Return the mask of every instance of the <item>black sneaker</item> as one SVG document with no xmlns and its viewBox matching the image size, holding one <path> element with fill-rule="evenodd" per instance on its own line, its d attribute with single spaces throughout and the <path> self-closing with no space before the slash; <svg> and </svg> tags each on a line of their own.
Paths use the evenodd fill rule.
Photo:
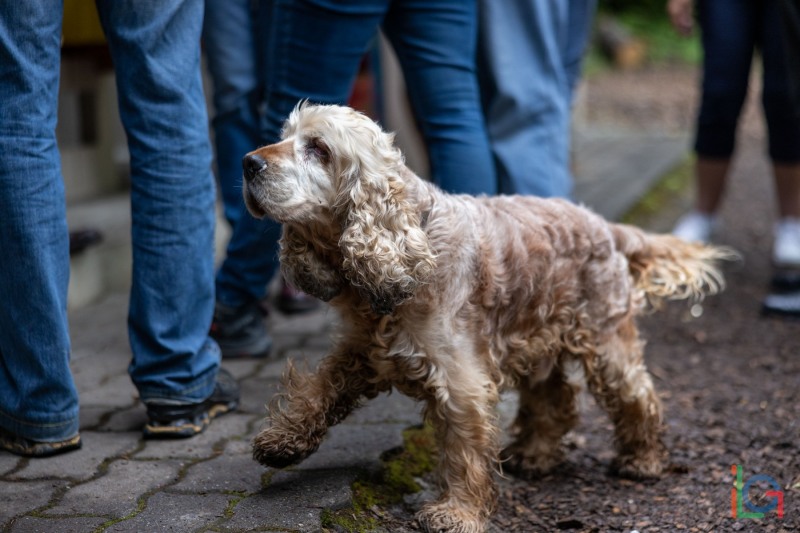
<svg viewBox="0 0 800 533">
<path fill-rule="evenodd" d="M 256 301 L 237 307 L 229 307 L 217 302 L 209 335 L 217 342 L 224 358 L 259 357 L 267 357 L 272 347 L 272 340 L 266 328 L 264 320 L 266 314 L 263 308 Z"/>
<path fill-rule="evenodd" d="M 76 435 L 65 440 L 53 442 L 46 442 L 30 440 L 2 429 L 0 429 L 0 449 L 4 450 L 17 455 L 28 457 L 38 458 L 47 457 L 75 450 L 80 449 L 82 445 L 80 435 Z"/>
<path fill-rule="evenodd" d="M 777 268 L 774 273 L 771 281 L 772 289 L 777 292 L 793 292 L 800 291 L 800 270 L 796 269 L 785 269 Z"/>
<path fill-rule="evenodd" d="M 170 404 L 148 403 L 147 408 L 148 421 L 143 430 L 144 438 L 155 439 L 189 438 L 203 432 L 213 419 L 237 409 L 239 404 L 239 386 L 235 379 L 227 370 L 220 368 L 214 390 L 211 396 L 204 401 L 196 404 Z"/>
</svg>

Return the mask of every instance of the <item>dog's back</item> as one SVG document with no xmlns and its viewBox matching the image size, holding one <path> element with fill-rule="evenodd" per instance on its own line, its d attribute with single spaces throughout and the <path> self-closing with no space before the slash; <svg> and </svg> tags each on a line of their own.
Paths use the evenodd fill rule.
<svg viewBox="0 0 800 533">
<path fill-rule="evenodd" d="M 650 233 L 630 225 L 611 223 L 588 209 L 564 200 L 510 196 L 478 199 L 494 221 L 482 220 L 484 249 L 491 251 L 519 276 L 525 277 L 527 269 L 539 270 L 530 275 L 536 280 L 562 284 L 572 275 L 577 283 L 595 283 L 611 291 L 613 287 L 613 278 L 623 271 L 630 275 L 634 289 L 642 291 L 653 305 L 664 299 L 701 299 L 705 295 L 718 293 L 724 286 L 723 276 L 718 267 L 719 261 L 734 259 L 735 253 L 725 248 L 684 241 L 671 235 Z"/>
</svg>

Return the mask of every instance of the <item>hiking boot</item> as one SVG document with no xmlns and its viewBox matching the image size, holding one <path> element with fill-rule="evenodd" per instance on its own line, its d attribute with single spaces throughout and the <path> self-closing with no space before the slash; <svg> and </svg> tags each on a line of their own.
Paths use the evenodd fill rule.
<svg viewBox="0 0 800 533">
<path fill-rule="evenodd" d="M 147 402 L 147 409 L 148 421 L 143 430 L 144 438 L 155 439 L 169 439 L 188 438 L 203 432 L 213 419 L 237 409 L 239 404 L 239 386 L 235 379 L 227 370 L 220 368 L 214 390 L 209 398 L 202 402 L 194 404 L 174 404 L 154 402 Z"/>
<path fill-rule="evenodd" d="M 258 358 L 268 356 L 272 346 L 272 340 L 267 330 L 264 320 L 266 314 L 263 308 L 256 302 L 251 302 L 238 307 L 229 307 L 218 302 L 215 307 L 214 315 L 210 331 L 210 335 L 219 345 L 223 358 L 234 358 L 251 357 Z"/>
<path fill-rule="evenodd" d="M 0 428 L 0 449 L 7 451 L 14 454 L 27 457 L 38 458 L 47 457 L 75 450 L 80 449 L 82 445 L 81 439 L 79 434 L 61 441 L 51 442 L 34 441 L 14 434 Z"/>
<path fill-rule="evenodd" d="M 275 304 L 278 309 L 286 314 L 304 313 L 316 309 L 319 305 L 319 300 L 297 289 L 288 283 L 283 279 L 281 279 L 281 289 L 276 299 Z"/>
</svg>

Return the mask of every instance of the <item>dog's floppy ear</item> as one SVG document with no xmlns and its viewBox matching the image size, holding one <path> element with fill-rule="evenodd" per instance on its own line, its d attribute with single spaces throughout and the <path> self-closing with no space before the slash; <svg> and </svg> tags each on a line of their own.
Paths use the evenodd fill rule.
<svg viewBox="0 0 800 533">
<path fill-rule="evenodd" d="M 421 215 L 409 195 L 400 173 L 404 166 L 401 154 L 393 145 L 393 135 L 383 132 L 371 121 L 367 127 L 360 125 L 350 129 L 347 134 L 354 137 L 348 145 L 352 149 L 334 155 L 337 178 L 339 185 L 336 205 L 337 219 L 342 223 L 342 233 L 339 243 L 343 258 L 343 269 L 345 276 L 369 301 L 374 312 L 380 315 L 391 314 L 397 305 L 410 298 L 418 286 L 426 281 L 435 267 L 435 259 L 426 234 L 421 226 Z"/>
</svg>

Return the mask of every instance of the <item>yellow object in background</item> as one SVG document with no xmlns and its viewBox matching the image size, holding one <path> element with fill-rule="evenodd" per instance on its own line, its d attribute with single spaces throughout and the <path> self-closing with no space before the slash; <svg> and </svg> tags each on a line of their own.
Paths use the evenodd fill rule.
<svg viewBox="0 0 800 533">
<path fill-rule="evenodd" d="M 62 46 L 76 46 L 101 45 L 105 43 L 105 38 L 100 23 L 94 0 L 64 0 L 63 32 L 62 41 Z"/>
</svg>

